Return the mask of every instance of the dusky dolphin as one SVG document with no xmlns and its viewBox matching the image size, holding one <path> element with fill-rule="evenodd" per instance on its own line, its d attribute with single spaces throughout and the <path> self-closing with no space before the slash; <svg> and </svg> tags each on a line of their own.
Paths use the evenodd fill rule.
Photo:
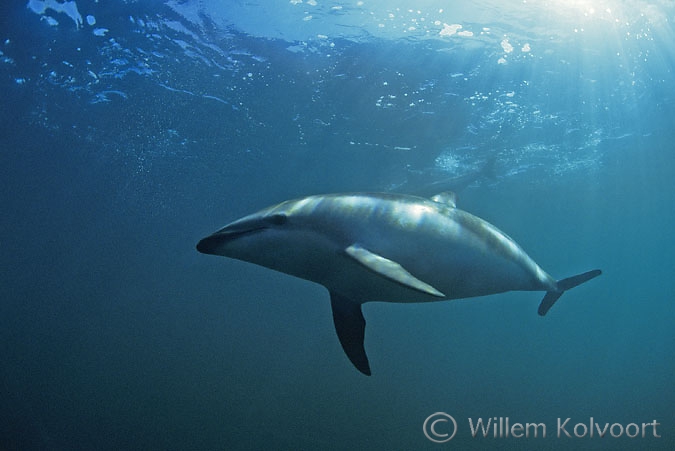
<svg viewBox="0 0 675 451">
<path fill-rule="evenodd" d="M 396 302 L 425 302 L 474 297 L 515 290 L 546 291 L 538 312 L 543 316 L 564 292 L 601 274 L 598 269 L 556 281 L 528 256 L 516 242 L 489 223 L 456 207 L 454 193 L 443 193 L 428 199 L 415 196 L 386 193 L 348 193 L 311 196 L 283 202 L 237 220 L 199 241 L 196 248 L 199 252 L 229 257 L 253 263 L 324 285 L 329 290 L 335 328 L 343 349 L 356 368 L 368 376 L 371 372 L 364 346 L 365 323 L 360 304 L 371 301 Z"/>
</svg>

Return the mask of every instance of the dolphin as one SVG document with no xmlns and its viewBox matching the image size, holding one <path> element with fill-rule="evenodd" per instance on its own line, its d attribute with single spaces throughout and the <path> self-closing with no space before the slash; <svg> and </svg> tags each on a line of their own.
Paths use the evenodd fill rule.
<svg viewBox="0 0 675 451">
<path fill-rule="evenodd" d="M 601 274 L 597 269 L 560 280 L 553 279 L 511 238 L 486 221 L 456 207 L 454 193 L 446 192 L 429 198 L 389 193 L 355 193 L 316 195 L 283 202 L 237 220 L 199 241 L 196 247 L 199 252 L 243 260 L 323 285 L 329 290 L 335 328 L 342 347 L 353 365 L 364 374 L 371 375 L 371 370 L 364 346 L 365 322 L 360 305 L 370 301 L 413 303 L 468 298 L 516 290 L 546 291 L 537 313 L 544 315 L 564 292 Z"/>
</svg>

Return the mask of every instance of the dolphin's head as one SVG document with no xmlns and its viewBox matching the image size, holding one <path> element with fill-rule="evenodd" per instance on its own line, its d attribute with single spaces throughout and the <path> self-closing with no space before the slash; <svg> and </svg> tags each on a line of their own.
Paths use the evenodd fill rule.
<svg viewBox="0 0 675 451">
<path fill-rule="evenodd" d="M 239 254 L 238 250 L 243 249 L 262 251 L 261 246 L 268 242 L 271 235 L 283 230 L 288 218 L 287 214 L 280 212 L 273 213 L 263 210 L 263 211 L 244 217 L 229 224 L 212 234 L 200 240 L 196 247 L 200 253 L 225 256 L 247 260 Z"/>
<path fill-rule="evenodd" d="M 316 206 L 315 200 L 306 198 L 298 201 L 288 201 L 244 217 L 229 224 L 198 242 L 196 248 L 201 253 L 224 256 L 249 262 L 312 280 L 317 260 L 326 257 L 322 252 L 334 249 L 331 240 L 317 230 L 326 228 L 317 224 L 318 219 L 311 214 Z"/>
</svg>

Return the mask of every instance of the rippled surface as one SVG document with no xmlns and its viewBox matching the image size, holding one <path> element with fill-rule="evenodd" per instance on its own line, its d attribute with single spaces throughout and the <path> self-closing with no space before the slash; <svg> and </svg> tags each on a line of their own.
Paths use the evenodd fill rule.
<svg viewBox="0 0 675 451">
<path fill-rule="evenodd" d="M 292 153 L 302 146 L 317 146 L 329 135 L 331 147 L 368 152 L 373 149 L 413 152 L 406 157 L 418 170 L 432 165 L 451 172 L 473 167 L 489 154 L 498 153 L 506 165 L 505 176 L 544 167 L 545 177 L 571 171 L 587 171 L 598 167 L 608 142 L 653 133 L 642 112 L 669 97 L 667 63 L 672 54 L 671 5 L 636 2 L 474 2 L 470 5 L 443 7 L 443 2 L 424 2 L 413 8 L 408 2 L 282 2 L 268 6 L 251 3 L 210 1 L 192 2 L 129 2 L 119 4 L 30 0 L 25 26 L 15 24 L 17 39 L 9 33 L 2 48 L 6 71 L 20 89 L 49 95 L 60 89 L 69 92 L 75 108 L 101 115 L 117 105 L 138 104 L 141 82 L 167 102 L 200 102 L 205 115 L 216 114 L 224 117 L 222 135 L 242 132 L 230 122 L 255 122 L 271 136 L 284 135 L 283 147 Z M 34 114 L 49 127 L 68 127 L 44 104 Z M 175 144 L 203 139 L 174 127 L 161 138 Z M 35 44 L 28 55 L 17 53 L 29 35 Z M 263 146 L 257 143 L 245 150 L 259 152 Z M 98 128 L 92 121 L 80 127 Z"/>
</svg>

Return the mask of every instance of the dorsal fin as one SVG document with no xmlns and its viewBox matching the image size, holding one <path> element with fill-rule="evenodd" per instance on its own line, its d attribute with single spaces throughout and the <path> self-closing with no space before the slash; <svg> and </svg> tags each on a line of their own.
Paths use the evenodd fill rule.
<svg viewBox="0 0 675 451">
<path fill-rule="evenodd" d="M 451 191 L 447 191 L 435 195 L 430 199 L 435 202 L 440 203 L 448 206 L 452 208 L 456 208 L 456 203 L 457 197 L 455 193 Z"/>
</svg>

